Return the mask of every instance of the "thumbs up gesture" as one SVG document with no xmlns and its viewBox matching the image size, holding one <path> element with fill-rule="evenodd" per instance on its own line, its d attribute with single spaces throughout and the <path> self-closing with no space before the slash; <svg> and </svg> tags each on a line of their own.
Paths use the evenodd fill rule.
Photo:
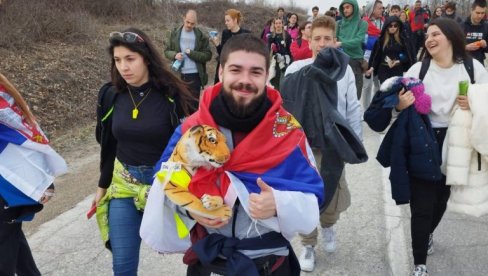
<svg viewBox="0 0 488 276">
<path fill-rule="evenodd" d="M 256 219 L 266 219 L 272 217 L 276 215 L 276 206 L 272 187 L 268 186 L 261 178 L 257 178 L 257 183 L 261 190 L 260 194 L 256 193 L 251 193 L 249 197 L 249 209 L 251 218 Z"/>
</svg>

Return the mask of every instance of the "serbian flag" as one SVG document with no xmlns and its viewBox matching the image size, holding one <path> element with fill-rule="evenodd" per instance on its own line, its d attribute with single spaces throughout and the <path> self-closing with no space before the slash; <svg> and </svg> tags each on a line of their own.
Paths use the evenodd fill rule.
<svg viewBox="0 0 488 276">
<path fill-rule="evenodd" d="M 262 121 L 233 149 L 230 159 L 219 169 L 207 170 L 201 167 L 192 178 L 188 189 L 199 198 L 204 194 L 226 196 L 230 181 L 224 171 L 230 172 L 242 181 L 250 193 L 259 193 L 260 189 L 256 182 L 258 177 L 276 190 L 289 191 L 297 191 L 314 194 L 321 206 L 324 196 L 324 184 L 315 166 L 315 161 L 304 132 L 296 119 L 282 107 L 282 99 L 277 90 L 267 87 L 267 96 L 273 104 Z M 203 95 L 198 111 L 185 120 L 180 128 L 175 132 L 156 167 L 158 169 L 161 163 L 168 159 L 182 134 L 191 127 L 203 124 L 218 128 L 209 111 L 210 104 L 222 89 L 222 85 L 218 84 L 203 91 Z M 220 179 L 220 186 L 215 185 L 217 179 Z"/>
<path fill-rule="evenodd" d="M 55 177 L 67 172 L 67 165 L 63 158 L 54 151 L 48 144 L 49 142 L 45 135 L 38 126 L 32 127 L 25 120 L 22 115 L 22 111 L 16 105 L 13 98 L 7 93 L 4 87 L 0 86 L 0 195 L 7 203 L 9 207 L 32 205 L 37 204 L 45 191 L 53 182 Z"/>
</svg>

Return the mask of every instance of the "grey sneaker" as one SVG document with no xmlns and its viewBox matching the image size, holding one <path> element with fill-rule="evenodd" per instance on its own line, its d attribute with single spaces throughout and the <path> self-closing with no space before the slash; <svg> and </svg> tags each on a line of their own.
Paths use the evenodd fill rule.
<svg viewBox="0 0 488 276">
<path fill-rule="evenodd" d="M 433 233 L 430 233 L 429 237 L 428 246 L 427 255 L 430 255 L 434 253 L 434 246 L 433 237 Z"/>
<path fill-rule="evenodd" d="M 315 256 L 314 247 L 310 245 L 308 245 L 304 247 L 299 259 L 300 266 L 302 271 L 308 272 L 312 272 L 314 270 L 315 260 Z"/>
<path fill-rule="evenodd" d="M 327 227 L 322 229 L 322 243 L 323 247 L 326 252 L 331 253 L 335 252 L 337 246 L 336 243 L 336 233 L 333 227 L 334 226 L 332 226 L 327 228 Z"/>
<path fill-rule="evenodd" d="M 416 265 L 413 271 L 412 276 L 427 276 L 429 275 L 427 270 L 426 265 L 420 264 L 422 265 Z"/>
</svg>

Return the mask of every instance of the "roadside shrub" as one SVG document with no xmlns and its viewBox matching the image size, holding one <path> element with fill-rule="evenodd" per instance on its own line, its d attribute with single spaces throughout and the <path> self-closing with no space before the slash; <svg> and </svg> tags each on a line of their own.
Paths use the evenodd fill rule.
<svg viewBox="0 0 488 276">
<path fill-rule="evenodd" d="M 7 48 L 23 48 L 31 46 L 35 43 L 42 42 L 49 42 L 53 40 L 64 42 L 82 42 L 87 39 L 95 29 L 90 17 L 87 13 L 79 8 L 75 1 L 63 0 L 10 0 L 4 2 L 0 9 L 0 32 L 2 35 L 0 42 L 0 47 Z"/>
</svg>

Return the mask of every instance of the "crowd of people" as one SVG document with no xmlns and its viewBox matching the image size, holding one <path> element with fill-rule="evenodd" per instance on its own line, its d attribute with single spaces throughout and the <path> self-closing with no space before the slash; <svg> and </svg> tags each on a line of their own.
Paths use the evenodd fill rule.
<svg viewBox="0 0 488 276">
<path fill-rule="evenodd" d="M 318 241 L 325 252 L 335 252 L 337 245 L 335 225 L 352 200 L 345 174 L 345 163 L 358 164 L 369 160 L 362 142 L 363 120 L 374 131 L 386 133 L 376 158 L 382 166 L 391 168 L 392 197 L 397 204 L 409 204 L 411 213 L 411 232 L 414 276 L 428 276 L 427 256 L 434 253 L 434 233 L 448 206 L 455 167 L 449 161 L 450 139 L 458 134 L 451 126 L 454 111 L 465 112 L 478 128 L 488 129 L 472 99 L 485 99 L 477 90 L 487 89 L 488 73 L 484 66 L 487 45 L 486 0 L 475 0 L 464 20 L 456 12 L 456 3 L 447 1 L 439 7 L 430 7 L 417 0 L 412 8 L 393 4 L 386 7 L 378 0 L 360 8 L 356 0 L 343 0 L 338 8 L 332 7 L 322 15 L 316 5 L 307 19 L 278 7 L 275 17 L 269 19 L 259 36 L 244 28 L 244 15 L 237 9 L 228 9 L 223 16 L 225 27 L 222 32 L 206 31 L 198 25 L 196 10 L 187 10 L 181 24 L 172 30 L 165 41 L 164 51 L 160 52 L 147 34 L 135 27 L 113 32 L 108 37 L 112 80 L 100 89 L 98 96 L 96 138 L 101 146 L 100 176 L 94 202 L 97 220 L 104 244 L 112 253 L 114 275 L 137 275 L 141 240 L 148 241 L 161 252 L 183 252 L 188 275 L 299 275 L 301 271 L 314 271 Z M 171 217 L 158 222 L 144 220 L 144 215 L 157 205 L 149 192 L 158 183 L 154 174 L 171 166 L 169 159 L 181 139 L 198 125 L 206 125 L 220 130 L 226 139 L 220 142 L 211 134 L 201 134 L 200 143 L 224 143 L 232 151 L 229 160 L 218 169 L 194 169 L 188 187 L 206 182 L 218 187 L 219 194 L 231 209 L 230 219 L 206 217 L 163 199 L 161 208 Z M 22 221 L 41 209 L 54 193 L 53 178 L 65 171 L 62 160 L 54 151 L 30 149 L 55 157 L 41 171 L 48 176 L 41 186 L 31 183 L 36 193 L 26 194 L 24 187 L 3 174 L 4 161 L 0 161 L 1 183 L 13 188 L 0 190 L 0 252 L 0 275 L 40 275 L 21 228 Z M 13 85 L 0 74 L 0 114 L 15 114 L 19 119 L 0 115 L 0 144 L 22 147 L 18 140 L 9 140 L 5 133 L 12 131 L 46 147 L 47 141 L 27 105 Z M 468 183 L 480 187 L 481 202 L 475 204 L 476 211 L 462 206 L 466 190 L 455 188 L 458 211 L 477 216 L 486 214 L 488 177 L 486 141 L 473 144 L 465 165 Z M 211 47 L 215 47 L 218 60 L 213 84 L 209 85 L 207 64 L 212 58 Z M 164 228 L 183 227 L 188 233 L 165 230 L 162 237 L 150 237 L 161 224 Z M 298 257 L 289 241 L 298 234 L 302 245 Z M 193 149 L 212 161 L 212 147 Z M 473 89 L 473 96 L 460 91 L 461 83 Z"/>
</svg>

